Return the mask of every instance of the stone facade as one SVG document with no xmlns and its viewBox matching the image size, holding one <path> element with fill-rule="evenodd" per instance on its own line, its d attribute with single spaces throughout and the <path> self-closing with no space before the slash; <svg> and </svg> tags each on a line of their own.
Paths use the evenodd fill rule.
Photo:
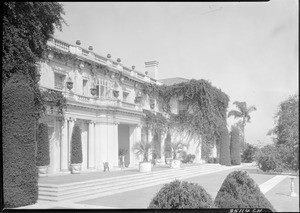
<svg viewBox="0 0 300 213">
<path fill-rule="evenodd" d="M 51 39 L 48 41 L 49 53 L 47 62 L 39 64 L 41 77 L 39 83 L 42 90 L 54 90 L 61 91 L 67 100 L 67 106 L 64 118 L 57 116 L 55 110 L 49 109 L 47 116 L 41 118 L 41 122 L 46 122 L 49 127 L 50 149 L 50 164 L 48 172 L 51 174 L 57 174 L 65 172 L 70 173 L 70 146 L 72 131 L 75 124 L 80 126 L 82 133 L 82 148 L 83 156 L 82 171 L 92 171 L 103 170 L 103 163 L 108 162 L 111 170 L 119 168 L 119 149 L 126 149 L 128 151 L 125 157 L 125 166 L 132 167 L 138 165 L 140 158 L 134 154 L 132 149 L 133 145 L 141 140 L 145 135 L 142 122 L 144 115 L 143 110 L 150 110 L 156 113 L 162 113 L 160 110 L 160 104 L 155 100 L 151 100 L 147 97 L 135 98 L 141 95 L 141 85 L 146 82 L 160 85 L 163 83 L 156 79 L 158 70 L 158 62 L 153 61 L 145 63 L 147 72 L 144 74 L 121 64 L 121 60 L 113 61 L 110 56 L 104 57 L 96 54 L 77 45 L 72 45 L 56 39 Z M 191 145 L 187 153 L 196 153 L 198 161 L 201 161 L 201 152 L 198 147 Z M 178 100 L 172 100 L 171 109 L 173 113 L 177 113 L 178 109 Z M 163 150 L 164 142 L 166 135 L 161 135 L 161 156 L 164 157 Z M 184 141 L 184 137 L 174 133 L 172 137 Z M 67 88 L 67 82 L 73 82 L 73 88 Z M 148 138 L 152 142 L 153 135 L 149 131 Z M 149 102 L 156 103 L 152 109 Z M 94 88 L 95 95 L 90 90 Z"/>
</svg>

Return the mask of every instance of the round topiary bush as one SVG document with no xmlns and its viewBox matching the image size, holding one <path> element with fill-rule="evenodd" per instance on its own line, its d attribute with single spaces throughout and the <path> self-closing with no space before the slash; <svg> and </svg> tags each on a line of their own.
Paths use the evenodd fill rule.
<svg viewBox="0 0 300 213">
<path fill-rule="evenodd" d="M 71 164 L 78 164 L 82 163 L 82 152 L 81 135 L 81 130 L 79 126 L 77 125 L 75 125 L 73 129 L 73 131 L 71 141 Z"/>
<path fill-rule="evenodd" d="M 240 165 L 241 163 L 240 143 L 240 135 L 238 127 L 234 126 L 233 125 L 231 130 L 230 145 L 230 150 L 231 164 L 234 165 Z"/>
<path fill-rule="evenodd" d="M 164 185 L 151 201 L 148 208 L 157 209 L 177 209 L 192 208 L 196 209 L 203 208 L 213 208 L 213 201 L 210 195 L 206 191 L 206 190 L 199 185 L 195 183 L 191 183 L 184 181 L 181 182 L 177 180 L 172 182 Z"/>
<path fill-rule="evenodd" d="M 5 208 L 11 208 L 34 204 L 37 200 L 38 196 L 38 173 L 36 165 L 36 152 L 34 105 L 34 94 L 31 89 L 26 78 L 20 74 L 14 74 L 4 87 L 2 93 L 2 120 L 3 124 L 2 128 L 3 140 L 2 144 L 3 150 L 3 183 L 4 205 Z"/>
<path fill-rule="evenodd" d="M 220 135 L 217 140 L 218 140 L 218 144 L 220 144 L 220 159 L 219 161 L 221 165 L 231 166 L 230 152 L 230 140 L 228 131 L 226 126 L 224 127 L 220 127 L 219 131 L 220 133 Z"/>
<path fill-rule="evenodd" d="M 279 158 L 280 158 L 277 151 L 277 147 L 276 147 L 272 144 L 268 144 L 257 151 L 256 156 L 255 156 L 257 164 L 260 169 L 265 172 L 270 171 L 276 171 L 281 172 L 282 163 L 281 162 Z"/>
<path fill-rule="evenodd" d="M 234 171 L 227 176 L 218 192 L 214 202 L 215 205 L 220 208 L 267 208 L 271 210 L 271 211 L 275 211 L 274 207 L 271 204 L 260 190 L 258 185 L 254 181 L 252 178 L 250 178 L 246 171 Z"/>
<path fill-rule="evenodd" d="M 277 166 L 277 160 L 274 156 L 270 155 L 263 155 L 265 156 L 261 156 L 258 162 L 258 166 L 261 170 L 265 172 L 268 171 L 272 171 L 276 170 Z"/>
<path fill-rule="evenodd" d="M 48 125 L 44 123 L 40 123 L 38 128 L 37 135 L 37 155 L 36 160 L 37 166 L 48 166 L 50 163 L 49 143 L 48 130 Z"/>
</svg>

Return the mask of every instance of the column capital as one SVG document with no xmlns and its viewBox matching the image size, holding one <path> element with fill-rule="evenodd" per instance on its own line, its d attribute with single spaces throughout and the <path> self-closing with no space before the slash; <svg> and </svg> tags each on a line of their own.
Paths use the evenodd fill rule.
<svg viewBox="0 0 300 213">
<path fill-rule="evenodd" d="M 88 124 L 95 124 L 95 121 L 91 120 L 87 121 Z"/>
<path fill-rule="evenodd" d="M 121 122 L 116 122 L 116 121 L 112 123 L 115 125 L 119 125 L 120 123 Z"/>
<path fill-rule="evenodd" d="M 68 117 L 67 120 L 70 121 L 74 121 L 75 123 L 76 119 L 77 118 L 69 117 Z"/>
</svg>

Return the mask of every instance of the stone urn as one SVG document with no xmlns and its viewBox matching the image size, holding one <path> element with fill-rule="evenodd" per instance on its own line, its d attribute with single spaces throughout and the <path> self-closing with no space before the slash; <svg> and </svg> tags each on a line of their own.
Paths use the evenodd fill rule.
<svg viewBox="0 0 300 213">
<path fill-rule="evenodd" d="M 37 166 L 38 170 L 38 173 L 39 177 L 46 177 L 48 172 L 48 166 Z"/>
<path fill-rule="evenodd" d="M 81 172 L 81 164 L 71 164 L 71 173 L 74 174 L 80 174 Z"/>
<path fill-rule="evenodd" d="M 172 159 L 170 162 L 170 167 L 173 168 L 180 168 L 181 166 L 181 161 L 177 159 Z"/>
<path fill-rule="evenodd" d="M 151 162 L 140 162 L 139 167 L 139 171 L 142 172 L 151 172 L 152 170 L 152 166 Z"/>
<path fill-rule="evenodd" d="M 117 98 L 119 97 L 119 91 L 114 90 L 113 93 L 114 97 Z"/>
<path fill-rule="evenodd" d="M 92 96 L 96 95 L 97 89 L 95 88 L 91 88 L 90 90 L 92 95 L 94 95 Z"/>
<path fill-rule="evenodd" d="M 66 83 L 67 88 L 70 90 L 73 88 L 73 83 L 71 79 L 72 78 L 69 78 Z"/>
</svg>

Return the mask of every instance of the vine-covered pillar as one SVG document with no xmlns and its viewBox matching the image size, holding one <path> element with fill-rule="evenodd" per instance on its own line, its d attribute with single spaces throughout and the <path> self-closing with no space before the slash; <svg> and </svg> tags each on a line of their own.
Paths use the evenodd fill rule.
<svg viewBox="0 0 300 213">
<path fill-rule="evenodd" d="M 62 123 L 62 132 L 61 136 L 60 151 L 60 169 L 63 173 L 64 172 L 68 171 L 68 121 L 69 120 L 65 119 L 64 120 Z"/>
<path fill-rule="evenodd" d="M 151 143 L 153 139 L 153 137 L 152 130 L 149 129 L 147 130 L 148 134 L 148 143 Z M 149 156 L 149 160 L 152 160 L 152 154 L 150 153 L 150 149 L 148 155 Z"/>
<path fill-rule="evenodd" d="M 165 156 L 164 152 L 165 148 L 165 140 L 167 136 L 167 134 L 166 133 L 162 133 L 160 134 L 161 140 L 161 162 L 165 162 Z"/>
<path fill-rule="evenodd" d="M 75 118 L 71 118 L 70 116 L 69 120 L 68 131 L 68 155 L 67 153 L 68 161 L 68 165 L 70 168 L 71 160 L 71 142 L 73 130 L 75 123 L 76 119 Z"/>
<path fill-rule="evenodd" d="M 88 164 L 88 168 L 90 169 L 94 169 L 95 167 L 95 141 L 94 126 L 95 126 L 93 121 L 91 121 L 89 122 L 88 135 Z"/>
</svg>

